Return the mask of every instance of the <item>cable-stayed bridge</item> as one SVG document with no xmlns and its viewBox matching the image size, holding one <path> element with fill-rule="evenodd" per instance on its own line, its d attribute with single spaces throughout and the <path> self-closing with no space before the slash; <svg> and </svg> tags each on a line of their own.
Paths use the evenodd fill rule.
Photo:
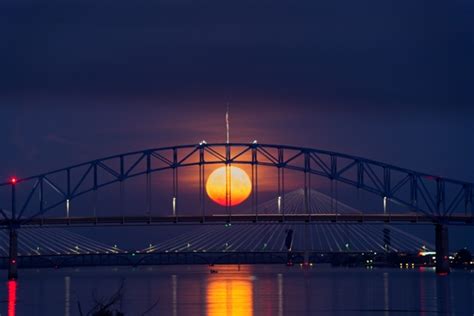
<svg viewBox="0 0 474 316">
<path fill-rule="evenodd" d="M 275 236 L 278 230 L 291 230 L 292 224 L 306 227 L 302 240 L 306 242 L 306 248 L 319 237 L 332 236 L 332 241 L 319 241 L 319 247 L 325 245 L 334 250 L 370 245 L 369 230 L 364 223 L 378 223 L 386 226 L 391 223 L 432 224 L 435 228 L 438 272 L 449 272 L 447 225 L 472 225 L 474 216 L 472 183 L 419 172 L 359 157 L 316 149 L 292 146 L 251 143 L 209 144 L 203 141 L 195 145 L 173 146 L 139 151 L 102 158 L 30 177 L 13 178 L 0 185 L 1 226 L 8 232 L 9 250 L 9 276 L 15 279 L 17 274 L 18 235 L 29 227 L 138 225 L 228 224 L 231 233 L 238 224 L 256 225 L 257 231 Z M 252 187 L 250 199 L 236 208 L 227 203 L 224 208 L 210 207 L 205 185 L 207 173 L 218 166 L 240 166 L 251 175 Z M 342 202 L 351 190 L 354 195 L 363 195 L 353 208 Z M 143 194 L 129 206 L 126 202 L 131 192 Z M 268 239 L 267 246 L 279 244 L 278 238 L 263 236 L 259 238 Z M 157 202 L 156 197 L 163 192 L 167 182 L 170 193 Z M 329 194 L 319 192 L 313 186 L 330 187 Z M 396 242 L 387 245 L 383 242 L 383 247 L 388 251 L 397 249 Z M 280 229 L 259 229 L 259 225 L 279 225 Z M 259 203 L 265 194 L 274 196 L 266 203 Z M 226 186 L 226 200 L 231 201 L 232 192 Z M 191 190 L 195 190 L 195 202 L 189 202 Z M 374 250 L 382 243 L 374 237 Z M 343 231 L 352 241 L 345 241 Z M 295 232 L 296 241 L 303 235 Z M 335 228 L 321 233 L 333 224 Z M 242 228 L 240 235 L 249 233 Z M 316 233 L 315 239 L 306 237 Z M 293 192 L 298 186 L 304 189 Z"/>
<path fill-rule="evenodd" d="M 290 230 L 294 231 L 294 239 L 292 247 L 295 251 L 335 252 L 400 251 L 407 251 L 416 252 L 423 248 L 431 251 L 435 247 L 425 240 L 404 231 L 392 225 L 361 224 L 345 223 L 293 224 L 286 222 L 282 224 L 264 223 L 260 222 L 255 224 L 199 226 L 175 237 L 149 246 L 140 251 L 149 253 L 158 252 L 181 252 L 185 251 L 200 252 L 218 252 L 265 251 L 284 252 L 288 250 L 285 244 L 286 233 Z M 337 204 L 340 214 L 356 214 L 361 212 L 316 190 L 311 190 L 310 194 L 312 214 L 324 214 L 329 213 L 333 206 L 331 204 Z M 283 211 L 287 214 L 301 214 L 304 210 L 304 189 L 299 189 L 286 194 L 286 202 Z M 273 199 L 258 205 L 263 214 L 273 214 L 278 208 L 278 201 Z M 389 229 L 389 241 L 384 241 L 383 228 Z"/>
<path fill-rule="evenodd" d="M 55 229 L 36 228 L 32 229 L 24 229 L 18 241 L 18 256 L 25 256 L 58 255 L 72 255 L 109 253 L 114 254 L 124 253 L 124 251 L 116 247 L 105 244 L 79 234 L 61 228 Z M 0 257 L 8 257 L 9 253 L 9 236 L 7 231 L 3 230 L 0 233 Z"/>
</svg>

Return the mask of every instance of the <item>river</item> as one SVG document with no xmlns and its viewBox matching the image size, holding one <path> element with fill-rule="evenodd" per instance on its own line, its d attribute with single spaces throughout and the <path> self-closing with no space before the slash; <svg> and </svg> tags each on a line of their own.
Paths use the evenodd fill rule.
<svg viewBox="0 0 474 316">
<path fill-rule="evenodd" d="M 439 277 L 430 269 L 390 269 L 334 268 L 322 265 L 306 269 L 296 266 L 291 268 L 278 265 L 234 265 L 209 267 L 195 266 L 160 266 L 133 268 L 121 267 L 103 267 L 97 268 L 20 270 L 20 280 L 13 282 L 3 282 L 0 291 L 0 305 L 1 315 L 69 315 L 79 315 L 79 304 L 85 315 L 94 305 L 94 301 L 108 299 L 123 285 L 122 298 L 115 306 L 127 315 L 140 315 L 151 308 L 147 315 L 376 315 L 474 315 L 474 271 L 454 271 L 449 276 Z"/>
</svg>

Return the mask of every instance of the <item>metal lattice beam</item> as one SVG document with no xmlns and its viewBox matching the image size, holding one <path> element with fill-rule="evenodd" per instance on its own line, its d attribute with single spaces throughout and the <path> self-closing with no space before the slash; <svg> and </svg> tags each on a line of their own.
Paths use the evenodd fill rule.
<svg viewBox="0 0 474 316">
<path fill-rule="evenodd" d="M 86 194 L 97 191 L 106 186 L 140 176 L 149 177 L 151 173 L 167 170 L 173 170 L 173 194 L 176 199 L 178 192 L 178 169 L 184 167 L 197 166 L 201 169 L 200 185 L 203 186 L 204 166 L 220 164 L 250 164 L 255 173 L 254 186 L 258 185 L 257 166 L 273 167 L 279 169 L 279 196 L 284 195 L 284 169 L 305 173 L 305 182 L 310 181 L 312 174 L 361 189 L 405 207 L 414 212 L 420 213 L 438 220 L 448 222 L 450 217 L 461 212 L 468 216 L 474 216 L 473 203 L 473 183 L 456 180 L 414 171 L 360 157 L 316 149 L 282 145 L 233 143 L 229 144 L 209 144 L 202 142 L 197 145 L 187 145 L 149 149 L 102 158 L 34 176 L 17 179 L 13 182 L 0 183 L 0 189 L 11 189 L 11 203 L 1 200 L 1 207 L 10 211 L 11 215 L 8 219 L 12 221 L 25 221 L 44 216 L 50 210 Z M 56 199 L 45 206 L 44 195 L 45 189 L 51 189 Z M 255 213 L 257 216 L 258 190 L 254 194 Z M 19 205 L 18 194 L 20 189 L 26 198 Z M 32 207 L 32 200 L 38 194 L 39 206 Z M 106 172 L 108 179 L 101 179 L 99 172 Z M 201 212 L 204 218 L 204 202 L 201 201 Z M 33 214 L 26 216 L 26 210 Z M 204 195 L 202 187 L 199 195 Z M 63 181 L 53 180 L 61 177 Z"/>
</svg>

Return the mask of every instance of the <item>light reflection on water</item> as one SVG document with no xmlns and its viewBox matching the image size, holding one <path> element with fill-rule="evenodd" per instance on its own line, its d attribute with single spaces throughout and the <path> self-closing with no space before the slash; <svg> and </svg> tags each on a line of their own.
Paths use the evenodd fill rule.
<svg viewBox="0 0 474 316">
<path fill-rule="evenodd" d="M 13 280 L 7 282 L 8 300 L 8 316 L 14 316 L 16 313 L 16 306 L 17 286 L 17 281 Z"/>
<path fill-rule="evenodd" d="M 206 299 L 207 311 L 207 315 L 212 316 L 228 315 L 237 316 L 249 316 L 253 314 L 253 303 L 252 282 L 253 281 L 246 276 L 233 279 L 228 279 L 224 275 L 208 281 Z"/>
<path fill-rule="evenodd" d="M 433 271 L 377 269 L 372 270 L 317 267 L 309 270 L 266 265 L 254 266 L 250 265 L 211 267 L 219 272 L 210 274 L 207 266 L 185 266 L 153 267 L 137 269 L 125 268 L 91 268 L 52 270 L 23 270 L 18 281 L 8 281 L 0 290 L 0 315 L 78 315 L 78 301 L 86 315 L 95 297 L 107 297 L 113 295 L 123 281 L 125 285 L 124 300 L 117 306 L 128 315 L 141 314 L 156 303 L 156 307 L 149 315 L 233 315 L 237 316 L 258 315 L 363 315 L 367 314 L 384 315 L 412 314 L 421 315 L 443 314 L 448 315 L 472 315 L 474 311 L 474 272 L 457 271 L 446 277 L 437 277 Z"/>
</svg>

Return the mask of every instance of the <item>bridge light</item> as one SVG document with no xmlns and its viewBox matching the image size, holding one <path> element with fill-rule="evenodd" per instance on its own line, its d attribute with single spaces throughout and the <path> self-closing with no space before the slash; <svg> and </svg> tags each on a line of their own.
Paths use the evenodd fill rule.
<svg viewBox="0 0 474 316">
<path fill-rule="evenodd" d="M 176 197 L 173 197 L 172 201 L 173 215 L 174 217 L 176 214 Z"/>
<path fill-rule="evenodd" d="M 16 184 L 17 182 L 17 178 L 13 177 L 10 179 L 11 184 Z"/>
<path fill-rule="evenodd" d="M 253 144 L 257 144 L 257 140 L 255 140 L 251 143 Z"/>
<path fill-rule="evenodd" d="M 66 217 L 69 218 L 70 206 L 70 200 L 68 199 L 66 199 Z"/>
<path fill-rule="evenodd" d="M 11 262 L 11 264 L 16 264 L 16 260 L 14 259 L 12 259 Z"/>
</svg>

